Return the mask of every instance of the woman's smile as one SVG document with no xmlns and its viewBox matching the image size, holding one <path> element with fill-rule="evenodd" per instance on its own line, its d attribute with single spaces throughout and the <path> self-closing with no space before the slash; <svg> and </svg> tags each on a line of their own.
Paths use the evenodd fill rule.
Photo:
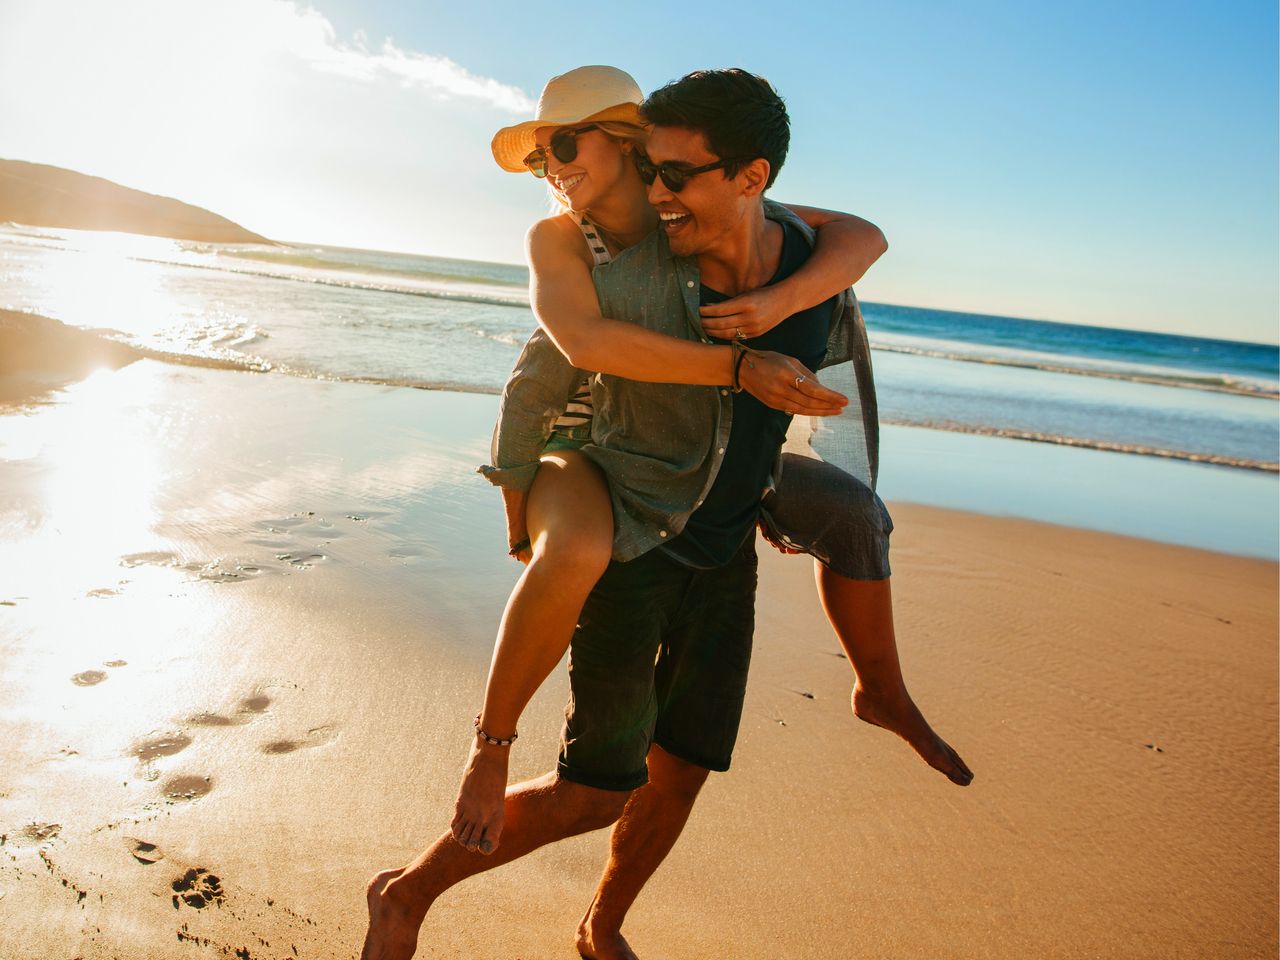
<svg viewBox="0 0 1280 960">
<path fill-rule="evenodd" d="M 584 178 L 586 174 L 576 173 L 565 177 L 556 176 L 556 182 L 558 191 L 565 196 L 569 196 L 577 187 Z"/>
</svg>

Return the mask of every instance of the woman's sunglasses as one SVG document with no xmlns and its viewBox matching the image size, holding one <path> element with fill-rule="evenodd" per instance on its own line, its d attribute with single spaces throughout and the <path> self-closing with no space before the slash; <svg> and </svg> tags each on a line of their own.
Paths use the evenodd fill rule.
<svg viewBox="0 0 1280 960">
<path fill-rule="evenodd" d="M 655 165 L 642 150 L 636 149 L 632 154 L 635 165 L 641 179 L 647 185 L 652 185 L 658 176 L 672 193 L 679 193 L 687 184 L 689 180 L 700 174 L 725 167 L 738 161 L 725 159 L 709 164 L 691 168 L 675 164 L 669 161 Z"/>
<path fill-rule="evenodd" d="M 576 137 L 581 134 L 598 128 L 592 124 L 580 127 L 560 129 L 552 135 L 549 142 L 550 151 L 559 162 L 567 164 L 576 159 L 578 150 Z M 548 175 L 548 165 L 547 148 L 539 147 L 524 158 L 523 162 L 534 176 L 541 179 Z"/>
</svg>

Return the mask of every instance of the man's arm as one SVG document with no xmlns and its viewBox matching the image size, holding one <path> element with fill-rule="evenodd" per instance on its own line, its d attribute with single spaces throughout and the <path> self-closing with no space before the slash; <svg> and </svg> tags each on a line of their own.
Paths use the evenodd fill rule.
<svg viewBox="0 0 1280 960">
<path fill-rule="evenodd" d="M 734 352 L 730 346 L 701 343 L 670 336 L 628 322 L 603 317 L 589 267 L 581 253 L 581 236 L 567 218 L 553 218 L 536 223 L 527 236 L 527 251 L 531 269 L 531 303 L 538 320 L 571 365 L 637 381 L 722 386 L 732 383 Z M 781 409 L 812 415 L 833 415 L 842 411 L 848 399 L 822 386 L 811 374 L 798 382 L 796 373 L 781 355 L 761 353 L 752 377 L 742 385 L 764 402 Z"/>
<path fill-rule="evenodd" d="M 704 330 L 716 337 L 732 337 L 740 329 L 746 337 L 758 336 L 793 314 L 817 305 L 855 284 L 887 249 L 887 241 L 877 225 L 853 215 L 811 207 L 787 206 L 766 200 L 766 208 L 777 215 L 797 217 L 816 231 L 816 243 L 812 254 L 800 268 L 785 280 L 701 309 Z"/>
</svg>

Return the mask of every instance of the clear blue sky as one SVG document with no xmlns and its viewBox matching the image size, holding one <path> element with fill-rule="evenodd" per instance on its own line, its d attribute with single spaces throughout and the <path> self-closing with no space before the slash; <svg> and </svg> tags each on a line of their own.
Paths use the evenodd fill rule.
<svg viewBox="0 0 1280 960">
<path fill-rule="evenodd" d="M 548 76 L 584 63 L 609 63 L 628 69 L 647 90 L 697 67 L 740 65 L 769 77 L 788 101 L 793 120 L 793 152 L 773 192 L 776 198 L 851 210 L 878 222 L 890 238 L 891 251 L 859 288 L 865 299 L 1276 343 L 1278 265 L 1277 18 L 1275 2 L 969 3 L 644 3 L 622 15 L 614 5 L 560 9 L 505 0 L 480 4 L 364 0 L 315 0 L 291 7 L 268 0 L 230 0 L 219 8 L 248 16 L 256 6 L 312 10 L 332 26 L 331 45 L 379 52 L 388 36 L 398 51 L 438 58 L 535 98 Z M 518 261 L 523 228 L 545 208 L 543 195 L 527 178 L 498 173 L 487 155 L 488 136 L 520 111 L 453 92 L 446 99 L 397 85 L 327 78 L 325 87 L 262 60 L 256 89 L 273 107 L 207 111 L 204 122 L 243 123 L 252 140 L 202 166 L 191 153 L 128 177 L 130 157 L 107 151 L 93 172 L 202 203 L 271 236 Z M 87 167 L 74 144 L 23 131 L 21 123 L 0 133 L 0 155 Z M 257 54 L 237 49 L 242 31 L 225 36 L 225 70 L 243 72 Z M 41 0 L 0 0 L 0 35 L 10 10 L 19 26 Z M 155 23 L 158 0 L 120 0 Z M 200 179 L 184 183 L 177 168 L 200 168 Z M 288 145 L 301 142 L 309 159 L 290 158 Z"/>
</svg>

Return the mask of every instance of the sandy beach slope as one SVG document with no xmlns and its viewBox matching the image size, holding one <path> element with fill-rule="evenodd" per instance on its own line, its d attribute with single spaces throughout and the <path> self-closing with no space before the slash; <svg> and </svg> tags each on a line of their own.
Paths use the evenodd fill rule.
<svg viewBox="0 0 1280 960">
<path fill-rule="evenodd" d="M 363 934 L 362 884 L 376 869 L 402 863 L 446 824 L 498 616 L 517 569 L 504 555 L 497 496 L 472 470 L 484 457 L 497 399 L 140 363 L 94 375 L 40 406 L 0 418 L 0 958 L 352 958 Z M 712 779 L 680 845 L 636 906 L 627 931 L 643 958 L 1273 958 L 1277 944 L 1277 564 L 1035 523 L 895 503 L 895 587 L 901 649 L 916 699 L 978 774 L 972 788 L 956 789 L 889 736 L 849 716 L 850 671 L 817 608 L 808 561 L 764 552 L 753 680 L 733 771 Z M 566 959 L 604 854 L 605 836 L 581 837 L 458 888 L 440 902 L 423 930 L 420 957 Z M 534 700 L 513 760 L 518 776 L 539 773 L 552 763 L 565 688 L 560 674 Z"/>
</svg>

